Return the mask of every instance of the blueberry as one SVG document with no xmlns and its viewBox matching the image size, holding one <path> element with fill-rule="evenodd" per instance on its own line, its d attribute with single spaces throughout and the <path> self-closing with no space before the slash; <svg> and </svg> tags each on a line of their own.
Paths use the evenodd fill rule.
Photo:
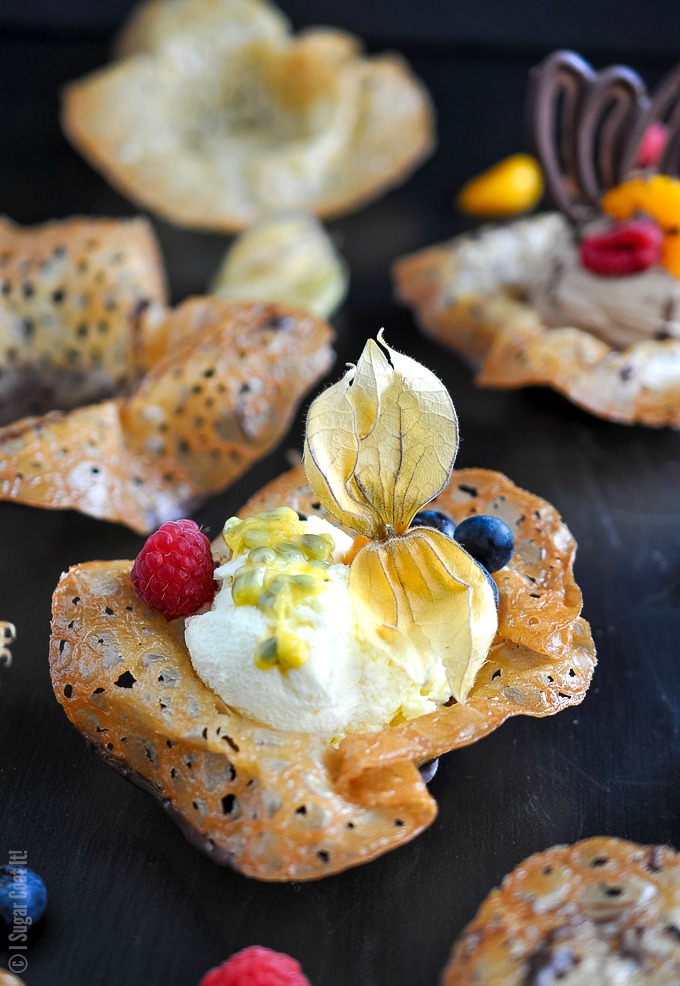
<svg viewBox="0 0 680 986">
<path fill-rule="evenodd" d="M 425 784 L 429 784 L 437 772 L 439 764 L 439 758 L 435 758 L 425 762 L 418 767 L 423 781 Z"/>
<path fill-rule="evenodd" d="M 488 570 L 482 565 L 478 563 L 480 568 L 484 574 L 493 592 L 496 608 L 498 608 L 499 602 L 499 591 L 497 586 L 494 580 Z"/>
<path fill-rule="evenodd" d="M 461 522 L 455 529 L 455 540 L 478 562 L 490 572 L 494 572 L 504 567 L 512 557 L 514 546 L 514 540 L 512 532 L 506 523 L 497 517 L 488 515 L 474 515 Z"/>
<path fill-rule="evenodd" d="M 0 918 L 9 927 L 13 926 L 19 917 L 24 924 L 28 918 L 34 925 L 43 916 L 47 903 L 47 893 L 45 885 L 40 877 L 33 871 L 23 866 L 15 865 L 0 866 Z"/>
<path fill-rule="evenodd" d="M 424 510 L 416 514 L 411 524 L 411 527 L 430 527 L 440 532 L 450 539 L 454 539 L 455 523 L 449 516 L 438 510 Z"/>
</svg>

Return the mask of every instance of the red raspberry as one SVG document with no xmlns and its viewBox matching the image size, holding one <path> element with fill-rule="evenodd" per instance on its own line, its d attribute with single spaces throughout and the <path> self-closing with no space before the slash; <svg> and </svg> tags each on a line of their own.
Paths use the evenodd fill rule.
<svg viewBox="0 0 680 986">
<path fill-rule="evenodd" d="M 252 946 L 235 954 L 220 966 L 209 971 L 200 982 L 199 986 L 312 986 L 304 974 L 298 962 L 289 956 L 261 946 Z"/>
<path fill-rule="evenodd" d="M 215 597 L 214 569 L 209 540 L 194 521 L 184 519 L 165 523 L 150 536 L 134 562 L 130 577 L 136 593 L 143 602 L 162 613 L 169 620 L 190 615 Z"/>
<path fill-rule="evenodd" d="M 660 262 L 663 239 L 662 230 L 651 220 L 638 220 L 624 224 L 620 224 L 605 233 L 589 236 L 582 240 L 580 246 L 580 257 L 582 266 L 600 276 L 617 277 L 638 273 Z"/>
</svg>

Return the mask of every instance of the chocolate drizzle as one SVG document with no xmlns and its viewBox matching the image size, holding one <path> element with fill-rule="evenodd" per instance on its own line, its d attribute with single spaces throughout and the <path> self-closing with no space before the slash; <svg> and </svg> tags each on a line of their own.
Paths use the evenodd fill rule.
<svg viewBox="0 0 680 986">
<path fill-rule="evenodd" d="M 655 338 L 662 341 L 672 337 L 672 333 L 669 331 L 670 325 L 674 319 L 675 315 L 676 301 L 674 297 L 670 296 L 667 300 L 663 308 L 662 315 L 662 323 L 656 334 Z"/>
<path fill-rule="evenodd" d="M 671 71 L 650 98 L 644 83 L 632 69 L 617 65 L 596 72 L 589 63 L 572 51 L 556 51 L 531 71 L 528 104 L 533 145 L 543 167 L 548 195 L 556 206 L 575 222 L 586 220 L 597 214 L 599 201 L 604 191 L 625 180 L 635 172 L 644 135 L 652 123 L 663 123 L 667 128 L 667 142 L 655 171 L 676 175 L 680 169 L 680 65 Z"/>
<path fill-rule="evenodd" d="M 579 960 L 569 948 L 563 945 L 554 945 L 553 939 L 560 935 L 551 935 L 539 948 L 530 960 L 523 986 L 553 986 L 576 966 Z"/>
</svg>

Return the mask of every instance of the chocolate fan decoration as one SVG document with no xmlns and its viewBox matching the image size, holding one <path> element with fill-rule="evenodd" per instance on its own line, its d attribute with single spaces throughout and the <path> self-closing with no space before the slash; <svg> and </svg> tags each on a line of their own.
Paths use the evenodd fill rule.
<svg viewBox="0 0 680 986">
<path fill-rule="evenodd" d="M 634 172 L 645 133 L 652 123 L 659 122 L 668 127 L 667 143 L 656 170 L 663 173 L 676 173 L 680 168 L 680 65 L 670 72 L 650 98 L 645 85 L 636 72 L 625 66 L 611 66 L 598 72 L 573 51 L 556 51 L 531 71 L 528 102 L 533 143 L 543 168 L 549 196 L 558 208 L 575 221 L 591 218 L 604 191 L 626 179 Z"/>
</svg>

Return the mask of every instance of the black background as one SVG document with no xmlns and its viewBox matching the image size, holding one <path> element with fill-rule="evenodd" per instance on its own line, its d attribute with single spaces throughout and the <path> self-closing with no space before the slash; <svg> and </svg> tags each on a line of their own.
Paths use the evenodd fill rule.
<svg viewBox="0 0 680 986">
<path fill-rule="evenodd" d="M 617 58 L 627 52 L 677 55 L 680 14 L 676 0 L 536 0 L 343 0 L 286 0 L 285 10 L 296 26 L 328 23 L 353 31 L 368 40 L 388 44 L 426 43 L 438 46 L 465 45 L 525 50 L 537 47 L 589 46 Z M 136 0 L 0 0 L 0 24 L 92 34 L 114 29 L 135 5 Z"/>
<path fill-rule="evenodd" d="M 156 803 L 115 775 L 87 750 L 52 696 L 47 664 L 50 595 L 62 569 L 81 560 L 134 556 L 143 541 L 125 529 L 81 516 L 0 504 L 0 618 L 15 621 L 19 632 L 14 664 L 0 685 L 0 855 L 23 849 L 50 889 L 49 912 L 30 942 L 27 986 L 194 986 L 205 970 L 247 944 L 262 943 L 299 957 L 313 986 L 436 986 L 451 943 L 492 886 L 530 852 L 598 833 L 680 845 L 678 764 L 680 599 L 680 436 L 672 432 L 627 428 L 590 418 L 550 391 L 486 392 L 475 390 L 467 370 L 453 355 L 426 342 L 393 299 L 387 268 L 396 256 L 452 234 L 463 226 L 451 208 L 451 195 L 465 177 L 522 146 L 523 98 L 527 69 L 548 51 L 537 28 L 553 30 L 544 9 L 528 42 L 509 15 L 513 5 L 485 1 L 474 16 L 478 31 L 484 11 L 505 11 L 499 23 L 487 22 L 486 46 L 466 51 L 452 26 L 431 44 L 403 48 L 432 91 L 439 114 L 439 151 L 408 184 L 363 211 L 331 224 L 331 232 L 352 265 L 351 296 L 335 323 L 338 335 L 336 375 L 346 360 L 356 359 L 366 337 L 385 325 L 388 341 L 434 368 L 448 384 L 458 408 L 463 439 L 458 464 L 497 468 L 560 508 L 580 544 L 576 568 L 601 660 L 584 705 L 547 720 L 516 719 L 482 742 L 444 758 L 430 789 L 440 804 L 440 818 L 415 842 L 364 867 L 310 885 L 265 885 L 216 867 L 190 847 Z M 59 133 L 57 93 L 61 84 L 106 61 L 109 40 L 104 27 L 116 8 L 74 4 L 78 28 L 17 27 L 18 19 L 40 21 L 38 4 L 26 9 L 13 2 L 3 13 L 16 24 L 0 38 L 0 208 L 23 223 L 71 214 L 132 215 L 136 211 L 83 162 Z M 176 301 L 204 289 L 224 251 L 227 240 L 156 224 Z M 403 33 L 416 35 L 438 9 L 462 19 L 473 6 L 396 7 L 392 18 L 383 8 L 332 8 L 330 2 L 317 4 L 315 18 L 356 27 L 369 23 L 373 43 Z M 279 451 L 194 516 L 214 534 L 250 493 L 286 467 L 285 449 L 301 446 L 300 419 Z M 641 18 L 638 38 L 627 28 L 635 64 L 653 78 L 669 66 L 670 32 L 654 25 L 655 44 L 646 39 L 650 18 Z M 607 46 L 598 12 L 579 26 L 587 55 Z M 492 45 L 502 30 L 505 47 Z M 0 940 L 0 966 L 8 961 Z"/>
</svg>

